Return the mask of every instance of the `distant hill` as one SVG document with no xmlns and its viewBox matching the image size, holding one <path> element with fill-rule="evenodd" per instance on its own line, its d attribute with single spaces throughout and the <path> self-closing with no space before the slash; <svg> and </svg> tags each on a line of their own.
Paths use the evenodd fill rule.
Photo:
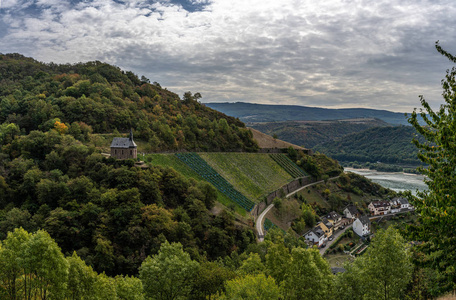
<svg viewBox="0 0 456 300">
<path fill-rule="evenodd" d="M 356 161 L 362 163 L 374 163 L 379 162 L 389 164 L 395 164 L 416 165 L 420 164 L 417 154 L 417 149 L 411 142 L 416 132 L 414 128 L 410 126 L 396 126 L 394 127 L 378 127 L 369 129 L 359 133 L 351 134 L 317 146 L 314 149 L 342 162 L 352 162 Z"/>
<path fill-rule="evenodd" d="M 287 121 L 299 121 L 303 120 L 310 121 L 333 120 L 368 118 L 376 118 L 388 123 L 396 125 L 408 125 L 407 120 L 403 113 L 391 112 L 392 111 L 359 108 L 337 109 L 330 109 L 324 108 L 289 105 L 271 105 L 237 102 L 235 103 L 206 103 L 205 105 L 231 116 L 239 118 L 242 122 L 264 122 Z"/>
<path fill-rule="evenodd" d="M 308 148 L 312 148 L 319 144 L 331 141 L 345 135 L 360 132 L 373 127 L 378 127 L 393 126 L 379 119 L 367 118 L 363 118 L 361 119 L 352 119 L 328 121 L 290 121 L 276 122 L 254 123 L 247 123 L 248 126 L 270 135 L 276 135 L 277 138 L 288 142 Z"/>
</svg>

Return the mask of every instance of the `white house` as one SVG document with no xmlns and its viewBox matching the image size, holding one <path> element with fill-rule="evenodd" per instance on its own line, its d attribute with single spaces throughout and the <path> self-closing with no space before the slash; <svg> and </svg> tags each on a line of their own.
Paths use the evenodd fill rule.
<svg viewBox="0 0 456 300">
<path fill-rule="evenodd" d="M 320 227 L 315 227 L 304 235 L 305 239 L 310 241 L 317 245 L 319 247 L 323 244 L 326 239 L 325 233 L 323 231 Z"/>
<path fill-rule="evenodd" d="M 390 201 L 391 208 L 390 209 L 390 213 L 396 213 L 401 211 L 401 204 L 398 197 L 394 198 Z"/>
<path fill-rule="evenodd" d="M 372 215 L 382 215 L 387 214 L 389 213 L 391 209 L 391 205 L 389 201 L 373 201 L 368 205 L 368 209 L 369 209 Z"/>
<path fill-rule="evenodd" d="M 365 236 L 370 234 L 371 227 L 371 223 L 368 217 L 369 216 L 361 216 L 354 221 L 353 226 L 353 231 L 360 236 Z"/>
<path fill-rule="evenodd" d="M 399 198 L 398 201 L 399 201 L 401 205 L 401 209 L 411 209 L 412 207 L 409 203 L 407 199 L 405 198 Z"/>
<path fill-rule="evenodd" d="M 358 210 L 355 205 L 351 203 L 346 207 L 345 208 L 343 211 L 344 216 L 349 219 L 356 219 L 360 214 Z"/>
</svg>

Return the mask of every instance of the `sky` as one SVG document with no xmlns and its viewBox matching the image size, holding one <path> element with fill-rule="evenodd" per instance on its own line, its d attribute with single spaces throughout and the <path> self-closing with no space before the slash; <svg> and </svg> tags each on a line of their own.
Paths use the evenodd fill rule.
<svg viewBox="0 0 456 300">
<path fill-rule="evenodd" d="M 419 95 L 423 95 L 435 109 L 443 102 L 441 80 L 453 64 L 434 49 L 436 40 L 449 52 L 456 54 L 456 36 L 452 29 L 456 28 L 456 1 L 422 0 L 324 0 L 178 0 L 156 1 L 114 0 L 0 0 L 0 53 L 19 53 L 43 62 L 72 63 L 98 60 L 115 65 L 126 71 L 132 71 L 140 77 L 144 76 L 181 96 L 187 91 L 202 93 L 202 102 L 245 102 L 269 104 L 283 104 L 337 108 L 360 107 L 406 112 L 420 107 Z"/>
</svg>

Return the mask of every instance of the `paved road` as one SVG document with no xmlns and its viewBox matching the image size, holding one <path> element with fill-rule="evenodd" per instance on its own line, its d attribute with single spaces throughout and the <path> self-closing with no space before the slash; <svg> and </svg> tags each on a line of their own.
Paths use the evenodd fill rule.
<svg viewBox="0 0 456 300">
<path fill-rule="evenodd" d="M 287 198 L 300 191 L 310 186 L 322 183 L 324 183 L 324 180 L 319 180 L 321 181 L 314 182 L 307 185 L 303 186 L 300 188 L 286 195 L 286 199 Z M 337 177 L 332 177 L 327 180 L 333 180 L 339 178 L 339 176 L 335 176 Z"/>
<path fill-rule="evenodd" d="M 342 234 L 348 229 L 352 227 L 352 224 L 348 225 L 346 225 L 344 229 L 338 231 L 332 235 L 333 239 L 334 240 L 330 241 L 328 240 L 326 243 L 326 247 L 322 248 L 319 249 L 320 254 L 323 255 L 330 246 L 336 241 L 338 237 Z"/>
<path fill-rule="evenodd" d="M 256 221 L 255 225 L 257 230 L 259 243 L 260 241 L 261 243 L 264 239 L 263 226 L 263 220 L 265 216 L 274 205 L 272 204 L 265 208 L 265 209 L 259 216 Z M 323 180 L 308 184 L 286 195 L 287 198 L 291 196 L 297 192 L 303 189 L 316 184 L 322 183 L 325 181 Z M 330 180 L 338 178 L 339 176 L 335 177 L 333 177 L 328 180 Z"/>
<path fill-rule="evenodd" d="M 264 241 L 263 224 L 263 220 L 265 216 L 269 211 L 269 210 L 273 208 L 274 204 L 270 204 L 269 206 L 265 208 L 261 214 L 259 216 L 256 222 L 256 227 L 258 235 L 258 238 L 259 242 L 263 242 Z"/>
</svg>

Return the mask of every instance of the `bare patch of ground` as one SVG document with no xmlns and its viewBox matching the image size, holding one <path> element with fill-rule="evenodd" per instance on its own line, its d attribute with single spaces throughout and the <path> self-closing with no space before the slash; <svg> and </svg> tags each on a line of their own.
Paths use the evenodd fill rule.
<svg viewBox="0 0 456 300">
<path fill-rule="evenodd" d="M 259 131 L 252 128 L 249 128 L 253 135 L 253 138 L 257 141 L 260 148 L 280 148 L 278 149 L 292 147 L 295 149 L 301 150 L 305 150 L 305 148 L 277 139 L 274 139 L 273 137 L 263 133 Z"/>
<path fill-rule="evenodd" d="M 299 217 L 301 213 L 300 205 L 296 199 L 292 198 L 282 199 L 282 206 L 279 210 L 275 207 L 269 211 L 266 217 L 273 223 L 286 232 L 290 228 L 292 221 Z"/>
</svg>

